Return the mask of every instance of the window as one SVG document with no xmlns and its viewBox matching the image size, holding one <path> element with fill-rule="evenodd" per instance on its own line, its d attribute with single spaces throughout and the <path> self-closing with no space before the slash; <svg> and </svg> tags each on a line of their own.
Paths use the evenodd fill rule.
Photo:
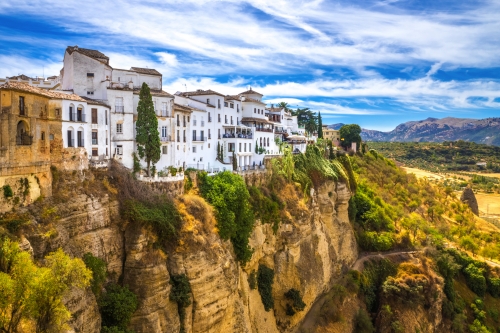
<svg viewBox="0 0 500 333">
<path fill-rule="evenodd" d="M 181 127 L 180 126 L 180 116 L 178 113 L 177 118 L 177 126 Z"/>
<path fill-rule="evenodd" d="M 218 107 L 220 110 L 221 107 L 221 103 L 219 98 L 218 100 Z"/>
<path fill-rule="evenodd" d="M 77 131 L 77 142 L 76 146 L 79 147 L 84 147 L 83 132 L 81 131 Z"/>
<path fill-rule="evenodd" d="M 49 139 L 50 141 L 54 140 L 54 134 L 49 134 Z"/>
<path fill-rule="evenodd" d="M 230 108 L 234 108 L 234 103 L 230 103 Z"/>
<path fill-rule="evenodd" d="M 237 112 L 239 112 L 239 104 L 235 105 L 237 106 Z"/>
<path fill-rule="evenodd" d="M 56 117 L 59 117 L 60 115 L 60 110 L 61 109 L 57 108 L 56 107 L 55 112 Z"/>
<path fill-rule="evenodd" d="M 96 124 L 98 123 L 97 110 L 98 109 L 93 108 L 92 110 L 91 108 L 92 118 L 92 124 Z"/>
<path fill-rule="evenodd" d="M 211 129 L 208 129 L 208 139 L 211 139 Z"/>
<path fill-rule="evenodd" d="M 252 152 L 251 147 L 251 143 L 249 143 L 249 152 Z"/>
<path fill-rule="evenodd" d="M 116 125 L 116 132 L 121 134 L 122 132 L 122 125 L 123 124 L 119 123 L 117 124 Z"/>
<path fill-rule="evenodd" d="M 181 131 L 177 130 L 177 142 L 178 142 L 182 141 L 180 139 L 180 132 Z"/>
<path fill-rule="evenodd" d="M 87 73 L 87 77 L 94 77 L 94 73 Z"/>
<path fill-rule="evenodd" d="M 41 140 L 44 141 L 45 141 L 45 132 L 42 131 L 41 134 Z"/>
<path fill-rule="evenodd" d="M 193 146 L 192 149 L 193 149 L 193 153 L 196 153 L 196 146 Z"/>
<path fill-rule="evenodd" d="M 218 114 L 218 121 L 220 124 L 221 120 L 221 116 L 222 115 Z"/>
<path fill-rule="evenodd" d="M 168 152 L 168 146 L 164 145 L 163 147 L 162 145 L 162 152 L 163 154 L 167 154 Z"/>
<path fill-rule="evenodd" d="M 69 109 L 69 119 L 70 121 L 74 121 L 75 116 L 73 112 L 73 106 L 70 106 Z"/>
<path fill-rule="evenodd" d="M 228 119 L 226 114 L 225 117 L 225 124 L 228 124 Z"/>
<path fill-rule="evenodd" d="M 73 143 L 73 138 L 72 131 L 70 130 L 67 131 L 68 147 L 72 147 L 74 146 Z"/>
<path fill-rule="evenodd" d="M 77 110 L 77 121 L 80 122 L 85 122 L 85 116 L 83 112 L 83 109 L 79 107 Z"/>
<path fill-rule="evenodd" d="M 218 129 L 218 137 L 220 140 L 221 136 L 221 131 L 222 130 Z"/>
<path fill-rule="evenodd" d="M 212 122 L 211 114 L 209 111 L 208 116 L 208 122 Z"/>
<path fill-rule="evenodd" d="M 98 143 L 98 133 L 95 129 L 93 132 L 92 130 L 92 145 L 97 145 Z"/>
<path fill-rule="evenodd" d="M 168 115 L 168 107 L 166 102 L 163 102 L 162 105 L 162 115 L 163 117 L 167 117 Z"/>
<path fill-rule="evenodd" d="M 193 130 L 192 133 L 193 137 L 193 141 L 196 141 L 196 130 Z"/>
<path fill-rule="evenodd" d="M 204 141 L 204 131 L 202 131 L 204 130 L 200 131 L 200 141 Z"/>
<path fill-rule="evenodd" d="M 248 151 L 247 150 L 247 143 L 244 143 L 244 152 Z"/>
<path fill-rule="evenodd" d="M 210 104 L 210 100 L 211 99 L 207 98 L 207 104 Z"/>
<path fill-rule="evenodd" d="M 121 145 L 117 145 L 116 152 L 117 155 L 123 155 L 123 146 Z"/>
<path fill-rule="evenodd" d="M 235 143 L 228 143 L 228 152 L 234 152 L 235 150 Z"/>
<path fill-rule="evenodd" d="M 117 97 L 115 100 L 115 112 L 124 112 L 124 108 L 123 99 L 122 97 Z"/>
<path fill-rule="evenodd" d="M 108 114 L 106 109 L 105 112 L 105 125 L 108 125 Z"/>
<path fill-rule="evenodd" d="M 224 102 L 224 106 L 227 107 L 228 107 L 228 102 Z"/>
<path fill-rule="evenodd" d="M 93 148 L 92 151 L 92 156 L 97 157 L 98 155 L 98 149 L 97 148 Z"/>
<path fill-rule="evenodd" d="M 233 117 L 231 115 L 230 119 L 231 117 L 230 121 L 231 119 L 231 124 L 233 124 Z"/>
<path fill-rule="evenodd" d="M 254 113 L 256 113 L 256 108 L 254 108 Z"/>
<path fill-rule="evenodd" d="M 166 138 L 167 136 L 167 128 L 166 126 L 162 126 L 161 130 L 161 134 L 163 138 Z"/>
<path fill-rule="evenodd" d="M 240 141 L 239 146 L 239 150 L 237 151 L 242 152 L 242 144 Z"/>
<path fill-rule="evenodd" d="M 94 95 L 94 91 L 87 91 L 87 95 Z"/>
</svg>

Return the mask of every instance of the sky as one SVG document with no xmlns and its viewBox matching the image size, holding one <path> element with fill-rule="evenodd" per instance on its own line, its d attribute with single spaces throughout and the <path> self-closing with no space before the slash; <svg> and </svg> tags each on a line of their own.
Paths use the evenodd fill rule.
<svg viewBox="0 0 500 333">
<path fill-rule="evenodd" d="M 23 74 L 30 76 L 59 75 L 66 46 L 96 49 L 110 57 L 110 66 L 118 68 L 141 67 L 155 68 L 162 73 L 164 90 L 171 92 L 200 89 L 210 89 L 226 94 L 235 94 L 251 88 L 263 94 L 267 103 L 288 102 L 292 108 L 307 107 L 322 114 L 323 124 L 356 123 L 365 128 L 389 131 L 402 122 L 433 117 L 487 118 L 500 116 L 500 1 L 460 0 L 314 0 L 310 1 L 288 0 L 182 0 L 104 1 L 5 0 L 0 2 L 0 78 Z"/>
</svg>

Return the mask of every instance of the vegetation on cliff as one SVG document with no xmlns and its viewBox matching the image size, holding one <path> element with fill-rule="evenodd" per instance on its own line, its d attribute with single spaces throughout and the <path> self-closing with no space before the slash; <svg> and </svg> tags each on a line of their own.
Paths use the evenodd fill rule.
<svg viewBox="0 0 500 333">
<path fill-rule="evenodd" d="M 42 266 L 35 264 L 29 254 L 21 250 L 16 242 L 12 242 L 4 237 L 0 242 L 0 331 L 8 333 L 15 333 L 21 329 L 39 333 L 59 331 L 68 328 L 67 323 L 70 318 L 71 314 L 63 303 L 62 298 L 72 287 L 83 288 L 89 285 L 91 273 L 80 258 L 71 259 L 60 249 L 46 256 Z"/>
</svg>

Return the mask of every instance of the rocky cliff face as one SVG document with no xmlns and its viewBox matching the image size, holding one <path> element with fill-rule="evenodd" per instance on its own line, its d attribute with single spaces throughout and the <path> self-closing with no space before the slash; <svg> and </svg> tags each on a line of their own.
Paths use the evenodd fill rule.
<svg viewBox="0 0 500 333">
<path fill-rule="evenodd" d="M 169 300 L 170 289 L 169 276 L 173 274 L 186 274 L 190 282 L 192 293 L 192 303 L 186 310 L 186 332 L 290 332 L 298 325 L 315 300 L 323 293 L 353 264 L 357 257 L 356 241 L 347 214 L 349 191 L 343 183 L 325 182 L 312 197 L 307 205 L 303 205 L 296 216 L 280 226 L 274 234 L 271 225 L 257 223 L 250 240 L 254 253 L 250 262 L 242 268 L 236 260 L 230 242 L 221 240 L 215 227 L 215 219 L 210 207 L 199 196 L 187 195 L 177 198 L 177 205 L 184 221 L 181 240 L 178 247 L 167 254 L 154 247 L 155 237 L 148 229 L 126 223 L 120 219 L 118 202 L 104 197 L 100 198 L 84 195 L 73 198 L 59 207 L 59 220 L 53 223 L 53 227 L 35 227 L 26 236 L 23 246 L 32 250 L 36 258 L 41 258 L 47 253 L 60 247 L 71 255 L 80 257 L 89 252 L 107 261 L 110 278 L 116 281 L 120 278 L 139 298 L 140 304 L 132 319 L 131 328 L 138 332 L 178 332 L 180 325 L 177 304 Z M 91 290 L 70 293 L 65 301 L 74 315 L 71 324 L 74 332 L 100 332 L 100 319 L 96 301 Z M 257 269 L 260 263 L 274 269 L 275 275 L 273 287 L 274 309 L 269 312 L 265 311 L 258 291 L 249 288 L 248 275 Z M 286 301 L 283 293 L 292 288 L 299 289 L 307 308 L 291 317 L 285 314 Z"/>
</svg>

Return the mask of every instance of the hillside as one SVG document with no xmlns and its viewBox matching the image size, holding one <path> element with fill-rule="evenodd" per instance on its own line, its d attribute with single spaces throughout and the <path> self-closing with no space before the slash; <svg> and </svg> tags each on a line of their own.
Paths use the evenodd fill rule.
<svg viewBox="0 0 500 333">
<path fill-rule="evenodd" d="M 420 142 L 432 142 L 453 141 L 462 140 L 491 145 L 500 145 L 500 118 L 473 119 L 448 117 L 440 119 L 434 118 L 429 118 L 419 121 L 410 121 L 399 125 L 393 130 L 389 132 L 384 132 L 375 130 L 363 129 L 361 134 L 363 141 L 376 141 L 407 142 L 411 141 Z M 338 129 L 344 124 L 332 124 L 328 128 Z"/>
</svg>

